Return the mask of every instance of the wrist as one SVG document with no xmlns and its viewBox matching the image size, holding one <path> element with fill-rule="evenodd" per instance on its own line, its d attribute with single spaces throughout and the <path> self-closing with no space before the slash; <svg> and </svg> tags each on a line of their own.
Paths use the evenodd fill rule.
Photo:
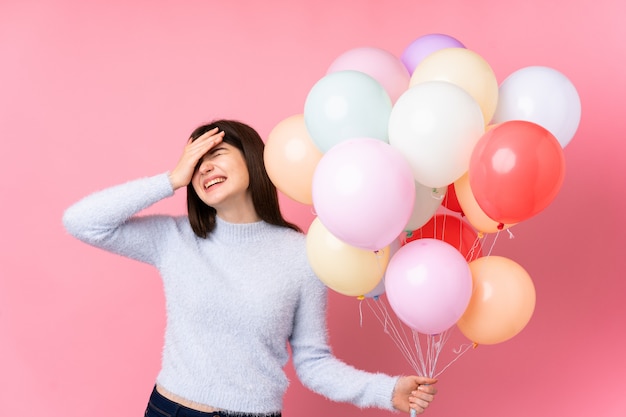
<svg viewBox="0 0 626 417">
<path fill-rule="evenodd" d="M 167 172 L 168 178 L 173 190 L 175 191 L 180 188 L 184 186 L 177 178 L 172 172 Z"/>
</svg>

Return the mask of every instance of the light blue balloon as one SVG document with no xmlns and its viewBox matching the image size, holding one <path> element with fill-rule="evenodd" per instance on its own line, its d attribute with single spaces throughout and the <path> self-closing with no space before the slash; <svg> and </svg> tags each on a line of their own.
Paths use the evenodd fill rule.
<svg viewBox="0 0 626 417">
<path fill-rule="evenodd" d="M 332 72 L 319 80 L 310 91 L 306 99 L 304 109 L 304 118 L 308 133 L 315 144 L 321 151 L 325 152 L 335 145 L 346 140 L 357 137 L 367 137 L 377 139 L 388 143 L 388 123 L 392 108 L 392 101 L 385 89 L 379 82 L 372 77 L 362 72 L 351 70 Z"/>
</svg>

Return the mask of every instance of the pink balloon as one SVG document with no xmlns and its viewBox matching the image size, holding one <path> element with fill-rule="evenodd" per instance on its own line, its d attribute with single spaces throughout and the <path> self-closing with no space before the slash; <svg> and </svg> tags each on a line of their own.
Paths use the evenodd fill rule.
<svg viewBox="0 0 626 417">
<path fill-rule="evenodd" d="M 465 46 L 458 40 L 448 35 L 435 33 L 424 35 L 416 39 L 406 48 L 401 56 L 401 60 L 411 75 L 415 70 L 415 69 L 424 58 L 430 54 L 444 48 L 465 48 Z"/>
<path fill-rule="evenodd" d="M 392 101 L 395 102 L 399 96 L 409 88 L 410 75 L 406 68 L 400 59 L 391 53 L 383 49 L 371 47 L 362 47 L 349 50 L 345 52 L 334 60 L 327 71 L 329 73 L 346 70 L 353 70 L 362 72 L 370 76 L 380 83 L 389 95 Z"/>
<path fill-rule="evenodd" d="M 415 188 L 411 167 L 400 152 L 385 142 L 371 138 L 353 138 L 342 142 L 330 148 L 319 161 L 313 176 L 312 191 L 313 205 L 317 216 L 330 233 L 343 242 L 362 249 L 378 250 L 387 246 L 399 236 L 412 213 L 415 195 Z"/>
<path fill-rule="evenodd" d="M 391 307 L 401 321 L 416 331 L 426 334 L 439 334 L 454 325 L 464 313 L 470 301 L 472 290 L 472 279 L 469 265 L 457 249 L 445 242 L 435 239 L 426 238 L 409 242 L 396 253 L 389 262 L 385 275 L 385 290 Z"/>
</svg>

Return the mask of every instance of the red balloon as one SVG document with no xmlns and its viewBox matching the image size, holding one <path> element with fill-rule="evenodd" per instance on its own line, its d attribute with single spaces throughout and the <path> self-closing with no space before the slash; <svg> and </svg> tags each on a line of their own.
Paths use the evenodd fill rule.
<svg viewBox="0 0 626 417">
<path fill-rule="evenodd" d="M 465 258 L 469 262 L 482 256 L 482 248 L 476 232 L 467 222 L 454 215 L 440 214 L 436 214 L 422 227 L 411 232 L 406 239 L 406 243 L 415 240 L 425 238 L 431 238 L 441 240 L 451 245 L 458 250 Z"/>
<path fill-rule="evenodd" d="M 454 187 L 454 183 L 448 185 L 446 194 L 442 202 L 442 205 L 450 210 L 458 213 L 462 213 L 463 211 L 456 196 L 456 192 Z"/>
<path fill-rule="evenodd" d="M 543 127 L 529 121 L 513 120 L 495 126 L 483 135 L 472 152 L 468 174 L 471 188 L 477 203 L 488 217 L 503 224 L 518 223 L 531 217 L 543 210 L 554 200 L 563 183 L 565 170 L 565 161 L 562 148 L 556 137 Z"/>
</svg>

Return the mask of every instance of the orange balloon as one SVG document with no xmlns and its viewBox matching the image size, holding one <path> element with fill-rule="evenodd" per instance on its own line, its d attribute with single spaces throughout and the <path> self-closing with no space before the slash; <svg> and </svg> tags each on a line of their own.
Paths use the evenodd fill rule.
<svg viewBox="0 0 626 417">
<path fill-rule="evenodd" d="M 308 230 L 306 240 L 307 254 L 311 267 L 321 281 L 333 290 L 341 294 L 351 296 L 362 296 L 374 290 L 383 277 L 389 261 L 390 247 L 388 246 L 378 251 L 373 251 L 354 247 L 343 242 L 330 233 L 317 217 L 315 218 Z"/>
<path fill-rule="evenodd" d="M 481 208 L 476 200 L 470 187 L 470 185 L 468 173 L 466 173 L 454 182 L 454 189 L 456 197 L 463 214 L 467 220 L 478 232 L 487 233 L 494 233 L 500 230 L 504 230 L 514 225 L 515 224 L 502 224 L 488 217 Z"/>
<path fill-rule="evenodd" d="M 525 269 L 515 262 L 507 258 L 499 256 L 487 256 L 475 260 L 469 263 L 473 282 L 473 292 L 468 306 L 462 317 L 457 321 L 457 326 L 466 337 L 477 344 L 494 344 L 503 342 L 517 335 L 528 323 L 534 311 L 536 300 L 534 284 Z"/>
<path fill-rule="evenodd" d="M 304 204 L 312 205 L 312 178 L 316 167 L 323 153 L 317 148 L 310 137 L 305 125 L 303 114 L 297 114 L 289 117 L 278 123 L 269 134 L 264 152 L 264 160 L 267 173 L 277 189 L 292 199 Z"/>
</svg>

